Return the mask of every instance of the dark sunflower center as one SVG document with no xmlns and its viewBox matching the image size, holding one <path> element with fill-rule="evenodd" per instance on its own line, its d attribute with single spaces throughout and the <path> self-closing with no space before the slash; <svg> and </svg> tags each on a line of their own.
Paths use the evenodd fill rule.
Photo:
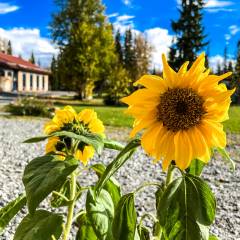
<svg viewBox="0 0 240 240">
<path fill-rule="evenodd" d="M 204 101 L 202 97 L 197 94 L 193 89 L 189 88 L 173 88 L 175 89 L 170 89 L 160 96 L 160 103 L 158 106 L 158 119 L 163 122 L 163 125 L 167 127 L 167 129 L 175 132 L 181 130 L 186 130 L 200 123 L 202 116 L 206 113 L 203 106 Z"/>
</svg>

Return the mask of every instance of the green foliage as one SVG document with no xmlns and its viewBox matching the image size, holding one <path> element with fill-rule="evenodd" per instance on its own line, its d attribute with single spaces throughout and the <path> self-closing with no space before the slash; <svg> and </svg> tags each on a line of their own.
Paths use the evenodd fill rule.
<svg viewBox="0 0 240 240">
<path fill-rule="evenodd" d="M 133 192 L 123 196 L 120 200 L 117 207 L 116 206 L 116 211 L 113 222 L 113 234 L 114 240 L 133 240 L 135 236 L 136 229 L 137 217 L 135 206 L 134 196 Z"/>
<path fill-rule="evenodd" d="M 124 147 L 123 145 L 116 141 L 107 139 L 104 139 L 104 147 L 110 149 L 118 150 L 122 150 Z"/>
<path fill-rule="evenodd" d="M 164 239 L 174 240 L 175 239 L 204 240 L 208 240 L 209 232 L 209 227 L 212 223 L 214 219 L 215 215 L 216 202 L 213 194 L 207 184 L 202 180 L 198 177 L 188 174 L 175 180 L 168 186 L 161 199 L 157 212 L 158 217 L 163 230 Z"/>
<path fill-rule="evenodd" d="M 205 167 L 206 163 L 205 163 L 202 161 L 197 159 L 193 159 L 195 160 L 192 160 L 191 164 L 188 170 L 188 173 L 193 175 L 196 176 L 200 176 L 202 172 L 204 167 Z"/>
<path fill-rule="evenodd" d="M 87 197 L 86 203 L 87 217 L 91 223 L 95 233 L 99 240 L 107 240 L 112 238 L 112 222 L 114 215 L 114 205 L 110 195 L 106 190 L 102 189 L 99 195 L 95 196 L 94 192 L 91 188 L 88 192 Z"/>
<path fill-rule="evenodd" d="M 95 190 L 97 195 L 99 194 L 101 190 L 105 185 L 112 175 L 129 159 L 135 151 L 138 146 L 140 146 L 140 142 L 139 139 L 133 139 L 132 141 L 127 144 L 127 145 L 117 156 L 107 167 L 105 171 L 100 179 L 97 184 Z"/>
<path fill-rule="evenodd" d="M 29 60 L 30 63 L 35 64 L 36 62 L 34 54 L 34 52 L 32 52 Z"/>
<path fill-rule="evenodd" d="M 26 166 L 23 177 L 23 182 L 25 187 L 28 207 L 30 213 L 34 214 L 35 210 L 38 206 L 52 191 L 57 190 L 59 186 L 63 185 L 66 180 L 67 176 L 71 174 L 77 167 L 79 163 L 79 161 L 69 156 L 65 161 L 58 160 L 53 156 L 44 156 L 42 157 L 38 157 L 33 160 Z"/>
<path fill-rule="evenodd" d="M 34 215 L 27 215 L 22 221 L 19 225 L 14 236 L 14 240 L 53 240 L 52 236 L 54 236 L 56 240 L 60 238 L 62 231 L 63 218 L 61 215 L 52 213 L 44 210 L 37 210 Z"/>
<path fill-rule="evenodd" d="M 54 109 L 53 105 L 49 102 L 44 102 L 46 101 L 41 100 L 31 97 L 27 97 L 25 98 L 21 98 L 19 99 L 15 102 L 10 104 L 5 107 L 5 111 L 9 112 L 14 115 L 27 116 L 35 116 L 48 117 L 52 116 L 53 111 Z"/>
<path fill-rule="evenodd" d="M 149 229 L 143 226 L 140 226 L 138 225 L 137 229 L 140 240 L 151 240 L 150 233 Z"/>
<path fill-rule="evenodd" d="M 12 219 L 26 204 L 26 197 L 23 195 L 20 196 L 6 205 L 6 206 L 1 209 L 0 210 L 0 234 Z"/>
<path fill-rule="evenodd" d="M 115 207 L 118 203 L 121 197 L 121 189 L 119 184 L 112 176 L 106 183 L 103 188 L 104 189 L 109 193 L 111 197 Z M 92 166 L 92 169 L 95 171 L 99 178 L 101 178 L 104 173 L 106 169 L 106 167 L 102 164 L 96 164 Z"/>
<path fill-rule="evenodd" d="M 78 221 L 79 229 L 77 235 L 76 240 L 98 240 L 98 239 L 94 231 L 92 226 L 85 213 L 79 216 L 77 223 Z"/>
</svg>

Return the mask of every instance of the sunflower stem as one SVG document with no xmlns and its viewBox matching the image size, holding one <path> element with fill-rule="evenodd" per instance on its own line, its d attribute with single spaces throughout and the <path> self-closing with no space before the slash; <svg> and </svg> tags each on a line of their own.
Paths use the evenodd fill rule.
<svg viewBox="0 0 240 240">
<path fill-rule="evenodd" d="M 75 196 L 76 194 L 76 185 L 77 187 L 76 180 L 76 176 L 74 171 L 71 175 L 70 195 L 70 199 L 68 207 L 68 211 L 67 220 L 65 227 L 64 236 L 63 235 L 63 240 L 68 240 L 71 229 L 72 224 L 73 220 L 74 209 L 76 200 Z"/>
</svg>

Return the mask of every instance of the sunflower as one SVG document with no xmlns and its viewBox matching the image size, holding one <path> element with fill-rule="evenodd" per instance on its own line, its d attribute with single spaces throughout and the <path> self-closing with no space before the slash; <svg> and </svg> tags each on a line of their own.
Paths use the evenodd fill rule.
<svg viewBox="0 0 240 240">
<path fill-rule="evenodd" d="M 69 131 L 79 135 L 89 133 L 93 133 L 98 134 L 104 137 L 104 126 L 101 120 L 97 119 L 97 114 L 91 109 L 83 109 L 80 113 L 76 113 L 74 109 L 70 105 L 63 108 L 65 109 L 56 110 L 55 115 L 52 120 L 45 124 L 44 131 L 47 135 L 51 134 L 58 131 Z M 64 155 L 72 149 L 72 140 L 68 137 L 50 137 L 46 146 L 46 153 L 54 152 L 60 154 Z M 89 159 L 94 156 L 94 149 L 93 147 L 82 142 L 79 142 L 77 148 L 73 154 L 75 158 L 79 159 L 85 166 Z"/>
<path fill-rule="evenodd" d="M 234 90 L 227 90 L 225 84 L 219 82 L 232 74 L 230 72 L 219 76 L 209 74 L 210 70 L 205 68 L 205 56 L 204 53 L 198 57 L 189 70 L 187 70 L 189 62 L 184 63 L 177 73 L 168 65 L 165 55 L 162 56 L 163 65 L 163 78 L 152 75 L 145 75 L 139 80 L 135 82 L 135 85 L 142 85 L 144 88 L 139 89 L 129 96 L 122 99 L 123 102 L 129 105 L 127 112 L 135 118 L 134 124 L 130 136 L 133 137 L 139 132 L 144 129 L 141 139 L 141 144 L 145 151 L 157 161 L 162 159 L 162 166 L 165 171 L 174 159 L 176 165 L 183 170 L 188 167 L 193 159 L 198 159 L 206 163 L 210 160 L 211 148 L 216 147 L 224 148 L 226 145 L 226 136 L 221 123 L 228 118 L 228 111 L 231 100 L 230 96 L 233 94 Z"/>
</svg>

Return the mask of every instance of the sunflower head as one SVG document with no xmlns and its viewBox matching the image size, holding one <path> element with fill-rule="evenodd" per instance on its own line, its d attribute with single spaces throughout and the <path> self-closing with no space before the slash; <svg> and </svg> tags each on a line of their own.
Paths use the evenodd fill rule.
<svg viewBox="0 0 240 240">
<path fill-rule="evenodd" d="M 188 66 L 189 62 L 184 63 L 177 73 L 168 64 L 164 54 L 162 58 L 163 62 L 163 77 L 151 75 L 145 75 L 134 84 L 144 86 L 129 96 L 122 99 L 123 102 L 129 105 L 127 112 L 135 118 L 133 129 L 130 135 L 132 137 L 142 130 L 144 130 L 141 139 L 142 146 L 148 154 L 157 160 L 162 160 L 163 169 L 166 170 L 173 160 L 179 168 L 183 170 L 187 168 L 193 159 L 198 159 L 205 162 L 209 161 L 210 157 L 211 148 L 216 147 L 224 148 L 226 144 L 226 136 L 221 123 L 228 118 L 228 111 L 231 101 L 231 96 L 235 90 L 227 90 L 226 85 L 219 82 L 231 75 L 231 73 L 227 73 L 220 76 L 211 75 L 209 70 L 205 68 L 205 55 L 201 54 L 188 70 Z"/>
<path fill-rule="evenodd" d="M 55 111 L 55 115 L 51 121 L 47 123 L 44 128 L 44 132 L 48 135 L 58 131 L 67 131 L 72 132 L 79 135 L 83 135 L 87 133 L 91 133 L 98 134 L 104 137 L 104 126 L 101 120 L 98 119 L 96 112 L 91 109 L 85 109 L 79 113 L 76 113 L 74 109 L 69 106 L 67 106 L 63 109 Z M 60 153 L 64 154 L 73 148 L 73 140 L 67 136 L 63 136 L 59 137 L 50 137 L 46 146 L 46 153 L 53 152 Z M 94 148 L 82 142 L 78 142 L 77 147 L 74 153 L 73 153 L 76 158 L 80 160 L 83 164 L 87 164 L 88 160 L 93 157 L 94 153 Z"/>
</svg>

